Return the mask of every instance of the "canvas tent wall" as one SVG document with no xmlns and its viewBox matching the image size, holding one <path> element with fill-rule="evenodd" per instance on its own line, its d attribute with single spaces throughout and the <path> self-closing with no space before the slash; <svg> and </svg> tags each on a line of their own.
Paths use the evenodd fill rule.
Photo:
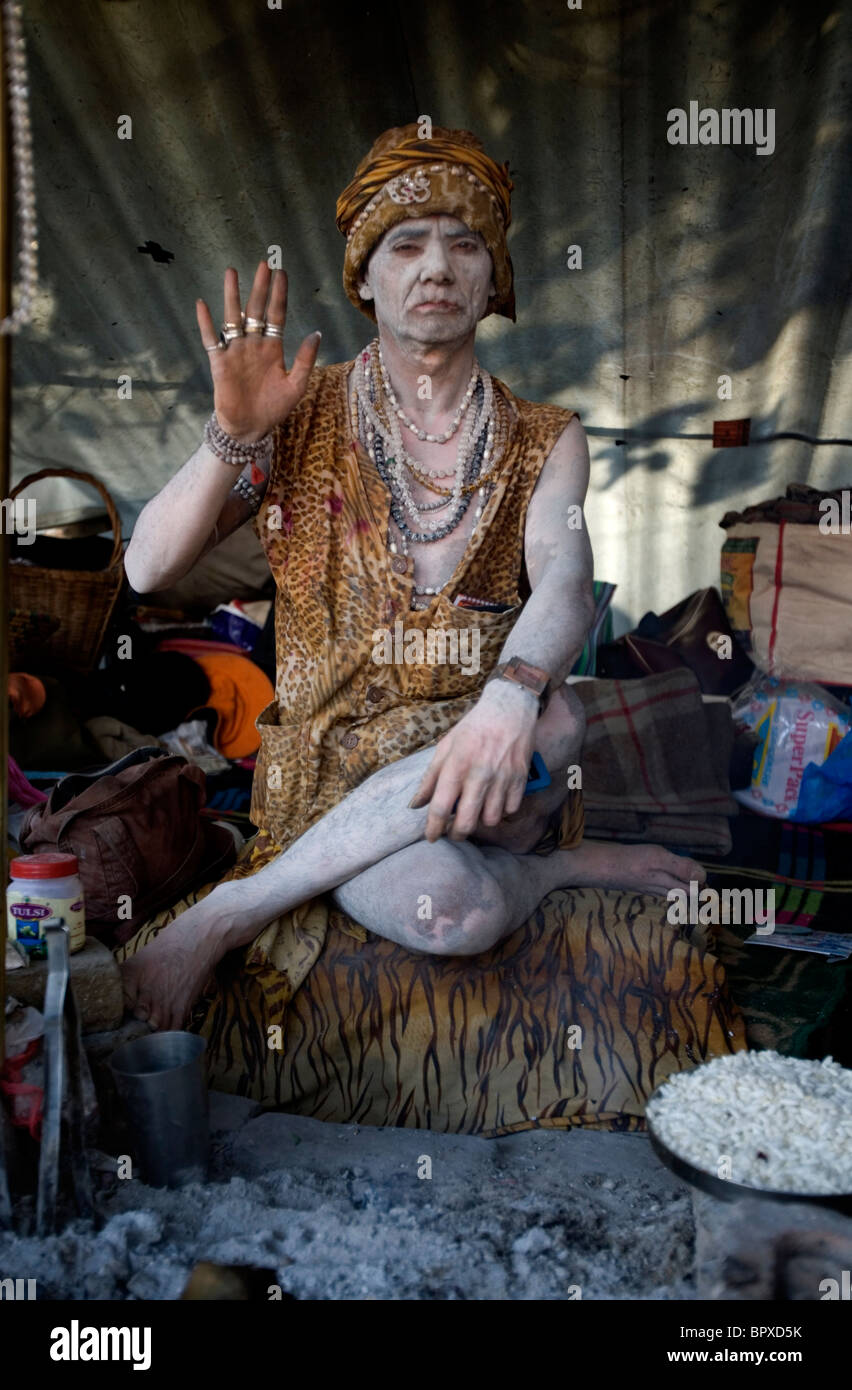
<svg viewBox="0 0 852 1390">
<path fill-rule="evenodd" d="M 334 200 L 377 132 L 428 113 L 436 124 L 473 127 L 516 180 L 511 248 L 517 274 L 518 324 L 491 318 L 481 328 L 481 357 L 520 394 L 579 408 L 592 443 L 592 480 L 588 510 L 599 576 L 619 583 L 623 623 L 717 579 L 721 512 L 779 491 L 793 478 L 827 488 L 848 481 L 852 410 L 848 256 L 852 7 L 848 0 L 741 4 L 702 0 L 609 0 L 585 6 L 548 0 L 432 0 L 426 5 L 344 5 L 331 0 L 117 0 L 25 0 L 36 151 L 42 274 L 35 324 L 22 335 L 15 351 L 13 481 L 48 462 L 89 469 L 114 491 L 126 525 L 196 446 L 211 400 L 208 366 L 194 323 L 194 298 L 203 295 L 219 317 L 222 270 L 234 262 L 245 280 L 270 245 L 281 244 L 291 279 L 289 345 L 317 326 L 324 332 L 321 362 L 351 357 L 370 335 L 372 326 L 345 300 L 340 283 L 343 241 L 334 225 Z M 739 146 L 669 144 L 667 113 L 694 100 L 704 106 L 775 110 L 775 153 Z M 711 448 L 712 420 L 750 417 L 751 445 L 724 451 Z M 92 499 L 68 488 L 58 510 Z M 582 270 L 567 267 L 572 245 L 582 249 Z M 731 377 L 731 400 L 719 400 L 719 377 Z M 132 119 L 132 139 L 117 138 L 123 115 Z M 132 397 L 120 399 L 118 377 L 130 377 Z"/>
</svg>

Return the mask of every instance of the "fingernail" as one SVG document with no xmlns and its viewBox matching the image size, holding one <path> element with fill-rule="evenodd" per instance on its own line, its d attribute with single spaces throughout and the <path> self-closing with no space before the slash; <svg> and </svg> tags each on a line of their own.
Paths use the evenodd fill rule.
<svg viewBox="0 0 852 1390">
<path fill-rule="evenodd" d="M 317 340 L 317 341 L 321 340 L 322 336 L 322 332 L 319 330 L 315 330 L 313 335 Z"/>
</svg>

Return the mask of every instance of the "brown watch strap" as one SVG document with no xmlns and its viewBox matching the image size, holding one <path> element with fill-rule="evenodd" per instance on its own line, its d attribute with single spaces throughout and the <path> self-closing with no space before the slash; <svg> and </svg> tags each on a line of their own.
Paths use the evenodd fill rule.
<svg viewBox="0 0 852 1390">
<path fill-rule="evenodd" d="M 495 667 L 488 680 L 503 678 L 518 684 L 531 691 L 539 700 L 539 714 L 543 712 L 551 687 L 551 680 L 548 672 L 529 663 L 515 656 L 506 662 L 500 663 Z"/>
</svg>

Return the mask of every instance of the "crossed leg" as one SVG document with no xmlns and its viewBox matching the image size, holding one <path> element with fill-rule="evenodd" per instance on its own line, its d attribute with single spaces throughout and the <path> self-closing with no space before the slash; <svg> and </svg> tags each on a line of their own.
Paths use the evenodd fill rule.
<svg viewBox="0 0 852 1390">
<path fill-rule="evenodd" d="M 568 771 L 578 760 L 585 730 L 583 706 L 568 686 L 558 689 L 537 727 L 536 747 L 551 774 L 551 787 L 526 796 L 520 810 L 493 828 L 480 824 L 472 840 L 456 842 L 443 838 L 433 843 L 418 841 L 395 852 L 338 886 L 331 894 L 339 908 L 375 933 L 413 950 L 442 955 L 475 955 L 487 950 L 519 927 L 550 892 L 559 887 L 588 886 L 623 888 L 664 896 L 672 888 L 682 888 L 691 878 L 703 881 L 705 872 L 696 862 L 651 845 L 626 846 L 588 843 L 542 857 L 529 852 L 540 840 L 550 817 L 568 797 Z"/>
<path fill-rule="evenodd" d="M 551 773 L 553 786 L 526 798 L 520 811 L 492 828 L 480 823 L 474 840 L 425 842 L 426 809 L 407 806 L 433 756 L 433 748 L 422 749 L 374 773 L 273 861 L 250 877 L 220 883 L 200 902 L 184 910 L 168 928 L 123 963 L 122 974 L 127 1007 L 156 1026 L 179 1028 L 219 960 L 229 951 L 247 944 L 270 920 L 321 893 L 333 891 L 338 904 L 369 929 L 413 949 L 441 954 L 476 954 L 488 949 L 523 922 L 550 891 L 565 886 L 613 887 L 663 895 L 705 875 L 700 864 L 657 847 L 590 843 L 540 856 L 529 853 L 567 793 L 566 768 L 578 758 L 583 736 L 582 707 L 568 688 L 553 699 L 537 727 L 536 745 Z M 418 914 L 424 892 L 432 898 L 431 917 Z"/>
</svg>

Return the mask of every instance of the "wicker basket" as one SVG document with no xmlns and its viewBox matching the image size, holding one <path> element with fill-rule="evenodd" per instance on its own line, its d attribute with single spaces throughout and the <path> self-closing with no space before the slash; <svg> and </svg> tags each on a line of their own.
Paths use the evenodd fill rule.
<svg viewBox="0 0 852 1390">
<path fill-rule="evenodd" d="M 97 665 L 108 624 L 124 581 L 121 524 L 116 507 L 106 488 L 91 474 L 73 469 L 47 468 L 28 475 L 9 493 L 13 499 L 27 487 L 47 477 L 67 477 L 87 483 L 99 492 L 106 506 L 114 536 L 113 552 L 105 569 L 97 571 L 61 570 L 11 562 L 8 567 L 10 607 L 19 614 L 29 614 L 58 621 L 58 628 L 43 642 L 42 650 L 55 663 L 81 673 L 90 672 Z M 10 654 L 10 670 L 15 671 L 17 651 L 13 631 Z"/>
</svg>

